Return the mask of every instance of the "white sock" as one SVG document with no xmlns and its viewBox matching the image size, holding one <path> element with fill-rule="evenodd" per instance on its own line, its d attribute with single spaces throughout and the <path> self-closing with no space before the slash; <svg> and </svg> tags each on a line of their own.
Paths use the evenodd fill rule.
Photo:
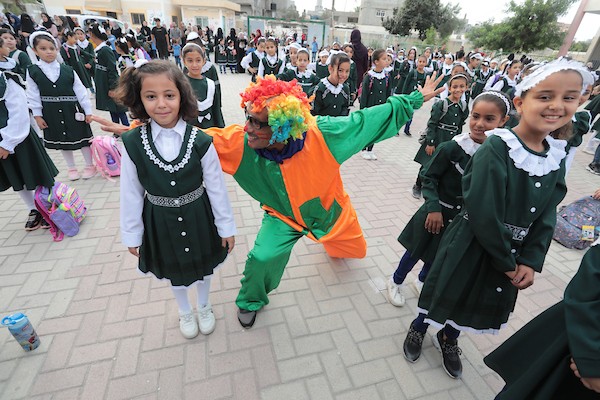
<svg viewBox="0 0 600 400">
<path fill-rule="evenodd" d="M 34 202 L 34 191 L 32 190 L 21 190 L 17 192 L 21 198 L 23 202 L 28 209 L 29 210 L 36 210 L 36 208 Z"/>
<path fill-rule="evenodd" d="M 185 314 L 190 313 L 192 310 L 189 300 L 188 295 L 188 288 L 183 286 L 172 286 L 171 288 L 176 300 L 177 301 L 180 313 Z"/>
<path fill-rule="evenodd" d="M 197 302 L 198 308 L 202 308 L 208 304 L 208 300 L 210 289 L 211 279 L 212 277 L 205 276 L 203 281 L 199 281 L 196 283 L 198 298 Z"/>
<path fill-rule="evenodd" d="M 67 150 L 62 150 L 61 152 L 66 162 L 68 168 L 75 168 L 74 153 L 73 151 Z"/>
<path fill-rule="evenodd" d="M 83 156 L 86 166 L 93 166 L 93 161 L 91 149 L 88 145 L 87 147 L 85 147 L 81 148 L 81 152 Z"/>
</svg>

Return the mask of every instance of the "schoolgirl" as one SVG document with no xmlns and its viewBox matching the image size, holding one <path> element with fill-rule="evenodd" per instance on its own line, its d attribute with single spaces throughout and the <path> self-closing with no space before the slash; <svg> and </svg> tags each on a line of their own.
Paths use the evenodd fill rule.
<svg viewBox="0 0 600 400">
<path fill-rule="evenodd" d="M 445 54 L 444 59 L 444 61 L 440 68 L 440 73 L 443 77 L 441 82 L 440 83 L 440 87 L 445 85 L 449 79 L 451 75 L 452 70 L 454 66 L 454 55 L 450 53 L 449 54 Z"/>
<path fill-rule="evenodd" d="M 392 71 L 390 75 L 391 82 L 394 88 L 396 88 L 396 87 L 400 78 L 400 71 L 403 63 L 405 59 L 405 53 L 404 49 L 400 49 L 397 53 L 395 58 L 392 64 Z"/>
<path fill-rule="evenodd" d="M 218 74 L 217 69 L 213 63 L 209 59 L 209 55 L 208 50 L 205 44 L 196 32 L 192 32 L 187 36 L 186 43 L 194 43 L 200 46 L 207 56 L 206 62 L 202 68 L 202 75 L 207 78 L 212 80 L 215 84 L 216 88 L 215 89 L 220 103 L 222 98 L 221 95 L 221 91 L 220 82 Z"/>
<path fill-rule="evenodd" d="M 125 38 L 121 37 L 115 41 L 115 45 L 116 51 L 119 56 L 117 60 L 117 66 L 121 74 L 126 68 L 133 67 L 135 63 L 135 59 L 133 55 L 129 50 L 129 46 Z"/>
<path fill-rule="evenodd" d="M 133 61 L 142 60 L 147 59 L 146 56 L 147 54 L 143 48 L 138 42 L 134 36 L 130 35 L 126 35 L 125 37 L 127 44 L 129 48 L 129 53 L 133 55 Z"/>
<path fill-rule="evenodd" d="M 513 98 L 517 83 L 517 79 L 522 67 L 521 61 L 517 60 L 509 60 L 505 66 L 504 73 L 500 79 L 495 83 L 491 87 L 492 90 L 497 90 L 506 93 L 509 97 Z"/>
<path fill-rule="evenodd" d="M 412 68 L 407 74 L 406 78 L 402 79 L 404 83 L 403 84 L 403 88 L 400 94 L 406 94 L 411 93 L 419 87 L 423 85 L 428 75 L 425 69 L 427 63 L 427 59 L 424 55 L 420 55 L 417 59 L 415 68 Z M 404 132 L 406 136 L 411 136 L 410 127 L 412 123 L 412 118 L 404 125 Z M 409 63 L 410 61 L 411 51 L 409 51 Z M 416 54 L 416 48 L 415 51 Z"/>
<path fill-rule="evenodd" d="M 180 331 L 185 338 L 193 338 L 200 332 L 208 336 L 215 328 L 215 318 L 208 298 L 213 271 L 221 264 L 234 245 L 235 224 L 219 160 L 210 137 L 197 128 L 184 122 L 198 117 L 198 110 L 192 88 L 180 69 L 173 63 L 166 61 L 150 61 L 136 68 L 127 68 L 123 74 L 116 97 L 130 109 L 133 116 L 143 121 L 142 125 L 122 135 L 124 145 L 121 172 L 121 242 L 129 248 L 129 252 L 139 258 L 139 271 L 153 274 L 156 278 L 169 280 L 178 305 Z M 189 301 L 188 289 L 196 285 L 198 296 L 197 320 Z"/>
<path fill-rule="evenodd" d="M 90 25 L 90 39 L 95 45 L 95 55 L 96 53 L 94 79 L 96 91 L 96 109 L 110 112 L 112 121 L 125 125 L 129 125 L 129 121 L 125 112 L 126 108 L 115 102 L 113 98 L 115 89 L 118 85 L 119 79 L 119 75 L 117 69 L 117 61 L 113 52 L 107 43 L 108 37 L 104 28 L 96 23 Z"/>
<path fill-rule="evenodd" d="M 202 70 L 207 58 L 201 47 L 194 43 L 187 43 L 182 52 L 184 64 L 187 70 L 186 75 L 196 96 L 198 109 L 198 113 L 197 117 L 186 122 L 203 129 L 214 127 L 219 127 L 221 128 L 225 126 L 221 108 L 221 104 L 220 99 L 216 92 L 216 86 L 214 81 L 202 75 Z"/>
<path fill-rule="evenodd" d="M 88 179 L 96 175 L 96 169 L 93 163 L 89 140 L 93 137 L 90 125 L 92 114 L 92 107 L 88 97 L 86 88 L 72 68 L 64 64 L 60 64 L 55 60 L 59 50 L 55 47 L 55 41 L 49 33 L 43 31 L 39 31 L 32 34 L 30 38 L 34 49 L 40 59 L 36 65 L 29 66 L 27 74 L 27 96 L 28 104 L 39 128 L 43 130 L 43 140 L 46 148 L 61 150 L 68 167 L 68 179 L 77 180 L 80 176 L 74 160 L 74 150 L 80 149 L 85 161 L 85 167 L 82 175 L 83 179 Z"/>
<path fill-rule="evenodd" d="M 489 61 L 484 60 L 481 64 L 481 67 L 475 71 L 474 79 L 473 84 L 470 95 L 471 98 L 475 98 L 482 93 L 485 86 L 485 84 L 492 74 L 492 72 L 489 66 Z"/>
<path fill-rule="evenodd" d="M 60 48 L 60 53 L 65 63 L 71 67 L 77 74 L 84 86 L 88 89 L 93 87 L 90 76 L 86 71 L 81 53 L 81 50 L 77 44 L 76 34 L 72 31 L 68 31 L 65 33 L 66 41 Z"/>
<path fill-rule="evenodd" d="M 307 49 L 301 49 L 297 51 L 296 60 L 296 67 L 287 70 L 281 74 L 277 75 L 277 79 L 289 82 L 296 78 L 298 85 L 301 85 L 303 91 L 310 97 L 315 87 L 319 84 L 319 80 L 313 72 L 307 68 L 310 58 L 310 56 Z"/>
<path fill-rule="evenodd" d="M 480 53 L 473 53 L 469 55 L 469 63 L 468 63 L 466 71 L 471 81 L 474 81 L 476 72 L 480 65 L 483 59 L 483 58 Z"/>
<path fill-rule="evenodd" d="M 27 67 L 32 64 L 31 60 L 26 52 L 22 51 L 17 48 L 17 36 L 12 30 L 4 29 L 0 29 L 0 38 L 2 38 L 4 43 L 3 47 L 7 47 L 8 53 L 5 60 L 0 62 L 0 70 L 9 70 L 18 74 L 24 79 L 26 78 Z M 13 63 L 8 60 L 13 60 L 15 65 L 10 69 L 8 65 Z"/>
<path fill-rule="evenodd" d="M 85 33 L 82 28 L 78 27 L 74 29 L 77 39 L 77 45 L 80 49 L 81 60 L 85 69 L 85 72 L 88 76 L 92 85 L 89 89 L 93 95 L 95 91 L 93 84 L 93 77 L 95 69 L 95 54 L 94 49 L 92 45 L 87 39 Z"/>
<path fill-rule="evenodd" d="M 439 145 L 450 140 L 455 136 L 462 133 L 462 128 L 469 114 L 468 103 L 462 98 L 468 87 L 469 79 L 466 75 L 458 74 L 451 77 L 448 82 L 449 96 L 442 100 L 437 102 L 432 106 L 431 115 L 427 124 L 426 137 L 416 155 L 414 160 L 421 165 L 421 169 L 429 163 L 434 152 Z M 420 172 L 412 189 L 412 196 L 420 200 L 422 185 L 421 174 Z"/>
<path fill-rule="evenodd" d="M 309 69 L 313 70 L 319 80 L 320 80 L 328 76 L 329 72 L 328 73 L 328 68 L 327 61 L 329 57 L 329 52 L 326 50 L 322 50 L 319 54 L 319 62 L 309 64 Z"/>
<path fill-rule="evenodd" d="M 344 52 L 339 52 L 330 57 L 328 68 L 329 72 L 329 76 L 322 79 L 316 87 L 314 93 L 315 96 L 312 113 L 313 115 L 336 116 L 344 116 L 349 114 L 350 96 L 350 90 L 346 81 L 349 75 L 351 63 L 349 57 Z"/>
<path fill-rule="evenodd" d="M 297 55 L 299 50 L 302 49 L 302 46 L 296 42 L 292 42 L 287 48 L 286 61 L 285 65 L 284 72 L 290 69 L 292 69 L 296 68 L 297 64 Z"/>
<path fill-rule="evenodd" d="M 564 177 L 565 141 L 552 139 L 548 134 L 566 124 L 575 113 L 581 93 L 585 68 L 579 63 L 559 59 L 540 67 L 518 85 L 513 103 L 521 115 L 520 123 L 513 130 L 498 129 L 488 132 L 488 138 L 467 164 L 462 182 L 464 205 L 445 232 L 418 302 L 418 316 L 411 324 L 404 345 L 405 357 L 413 362 L 419 358 L 423 340 L 429 324 L 442 328 L 433 338 L 434 344 L 442 353 L 443 367 L 450 376 L 456 378 L 463 372 L 457 340 L 460 331 L 479 333 L 496 333 L 504 326 L 515 305 L 518 291 L 533 285 L 535 272 L 541 272 L 545 256 L 551 241 L 556 220 L 556 208 L 565 196 L 566 188 Z"/>
<path fill-rule="evenodd" d="M 271 74 L 275 75 L 280 74 L 284 71 L 284 61 L 278 57 L 278 53 L 277 44 L 273 37 L 269 37 L 266 41 L 265 47 L 266 55 L 259 64 L 258 72 L 258 76 L 263 78 L 267 75 Z"/>
<path fill-rule="evenodd" d="M 25 231 L 32 231 L 41 227 L 48 228 L 49 226 L 37 210 L 34 203 L 34 192 L 37 186 L 52 187 L 58 171 L 43 147 L 39 138 L 31 127 L 28 109 L 23 106 L 27 101 L 25 89 L 25 84 L 18 74 L 3 71 L 0 75 L 0 191 L 5 191 L 11 188 L 18 193 L 29 213 L 25 226 Z M 0 36 L 0 47 L 3 40 Z"/>
<path fill-rule="evenodd" d="M 244 57 L 241 62 L 242 67 L 250 72 L 252 76 L 252 82 L 255 82 L 258 71 L 259 65 L 261 61 L 265 56 L 266 38 L 262 37 L 258 39 L 255 51 L 251 52 Z"/>
<path fill-rule="evenodd" d="M 396 94 L 403 94 L 404 86 L 406 79 L 411 71 L 416 68 L 417 54 L 417 49 L 413 46 L 408 52 L 404 60 L 398 70 L 395 77 L 396 86 L 394 92 Z"/>
<path fill-rule="evenodd" d="M 373 52 L 373 62 L 375 66 L 366 73 L 362 82 L 362 90 L 360 100 L 360 109 L 366 108 L 382 104 L 386 102 L 392 91 L 392 86 L 389 74 L 385 73 L 384 69 L 388 62 L 388 55 L 384 49 L 378 49 Z M 367 160 L 377 160 L 377 156 L 373 151 L 374 144 L 370 144 L 369 146 L 365 147 L 361 153 L 362 157 Z"/>
<path fill-rule="evenodd" d="M 448 82 L 451 77 L 457 75 L 461 74 L 467 76 L 468 76 L 467 72 L 467 65 L 462 62 L 455 62 L 452 66 L 449 78 L 444 77 L 442 80 L 445 83 L 441 86 L 445 89 L 440 92 L 434 101 L 442 100 L 446 99 L 449 95 L 449 89 Z M 461 99 L 462 101 L 469 102 L 470 97 L 470 93 L 466 90 Z"/>
<path fill-rule="evenodd" d="M 233 40 L 228 40 L 227 44 L 226 53 L 226 60 L 227 66 L 230 70 L 231 73 L 237 73 L 237 51 L 234 44 Z"/>
<path fill-rule="evenodd" d="M 501 92 L 489 91 L 481 94 L 474 100 L 469 121 L 470 132 L 457 135 L 447 142 L 441 144 L 435 152 L 430 162 L 422 170 L 420 175 L 423 183 L 423 195 L 425 202 L 414 215 L 397 239 L 406 250 L 395 272 L 387 284 L 387 292 L 390 303 L 395 306 L 402 306 L 406 303 L 401 287 L 407 275 L 420 259 L 424 262 L 423 268 L 413 283 L 417 293 L 419 295 L 435 256 L 441 239 L 446 228 L 460 211 L 462 204 L 462 191 L 461 184 L 463 173 L 467 164 L 475 152 L 486 139 L 485 132 L 501 127 L 508 119 L 508 114 L 511 108 L 508 97 Z"/>
<path fill-rule="evenodd" d="M 348 79 L 348 83 L 350 91 L 351 97 L 351 104 L 353 104 L 356 98 L 359 84 L 357 74 L 356 65 L 352 58 L 354 53 L 354 46 L 350 43 L 345 43 L 342 49 L 348 56 L 351 62 L 350 71 Z"/>
</svg>

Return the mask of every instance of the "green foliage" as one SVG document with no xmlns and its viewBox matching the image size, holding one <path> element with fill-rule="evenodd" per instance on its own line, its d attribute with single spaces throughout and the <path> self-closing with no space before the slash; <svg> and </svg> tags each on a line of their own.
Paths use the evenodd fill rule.
<svg viewBox="0 0 600 400">
<path fill-rule="evenodd" d="M 528 52 L 548 48 L 556 48 L 560 46 L 565 35 L 561 30 L 558 24 L 557 19 L 568 11 L 574 0 L 525 0 L 522 4 L 518 4 L 513 0 L 511 0 L 507 11 L 512 15 L 499 23 L 488 21 L 477 25 L 467 33 L 467 37 L 475 47 L 482 47 L 492 49 L 501 49 L 513 51 Z"/>
<path fill-rule="evenodd" d="M 432 45 L 436 43 L 437 39 L 437 33 L 436 29 L 432 26 L 426 30 L 424 44 Z"/>
<path fill-rule="evenodd" d="M 569 50 L 569 51 L 578 52 L 587 52 L 589 47 L 591 44 L 591 40 L 588 40 L 584 41 L 574 41 L 571 46 Z"/>
<path fill-rule="evenodd" d="M 419 40 L 425 40 L 427 36 L 427 32 L 432 26 L 437 28 L 437 32 L 443 37 L 447 37 L 455 30 L 459 29 L 463 24 L 463 20 L 458 17 L 460 10 L 460 6 L 448 4 L 442 6 L 439 0 L 421 0 L 417 1 L 405 1 L 401 9 L 395 8 L 392 16 L 383 21 L 383 27 L 392 34 L 397 34 L 403 36 L 409 36 L 412 30 L 418 31 Z"/>
</svg>

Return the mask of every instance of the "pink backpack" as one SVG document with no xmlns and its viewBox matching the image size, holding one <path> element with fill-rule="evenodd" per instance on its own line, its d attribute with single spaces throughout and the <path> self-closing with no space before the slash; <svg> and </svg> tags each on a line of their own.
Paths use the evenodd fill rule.
<svg viewBox="0 0 600 400">
<path fill-rule="evenodd" d="M 55 242 L 61 241 L 65 235 L 70 236 L 75 236 L 79 231 L 79 227 L 87 213 L 87 209 L 76 190 L 61 182 L 56 182 L 51 189 L 39 185 L 36 190 L 34 199 L 36 208 L 50 225 L 50 231 Z"/>
<path fill-rule="evenodd" d="M 104 135 L 106 136 L 97 136 L 93 138 L 91 145 L 91 150 L 97 169 L 101 174 L 105 178 L 112 181 L 111 177 L 120 176 L 121 162 L 121 153 L 114 137 Z"/>
</svg>

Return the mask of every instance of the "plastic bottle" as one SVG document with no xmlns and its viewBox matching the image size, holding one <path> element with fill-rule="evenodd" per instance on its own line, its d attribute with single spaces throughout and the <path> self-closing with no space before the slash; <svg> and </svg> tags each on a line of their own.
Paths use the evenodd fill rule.
<svg viewBox="0 0 600 400">
<path fill-rule="evenodd" d="M 7 326 L 10 332 L 19 343 L 25 351 L 30 351 L 36 349 L 40 344 L 40 340 L 29 320 L 23 313 L 15 313 L 17 314 L 9 315 L 1 320 L 2 325 Z"/>
<path fill-rule="evenodd" d="M 110 153 L 106 153 L 105 155 L 107 160 L 107 167 L 110 169 L 108 170 L 114 171 L 116 168 L 116 162 Z"/>
</svg>

